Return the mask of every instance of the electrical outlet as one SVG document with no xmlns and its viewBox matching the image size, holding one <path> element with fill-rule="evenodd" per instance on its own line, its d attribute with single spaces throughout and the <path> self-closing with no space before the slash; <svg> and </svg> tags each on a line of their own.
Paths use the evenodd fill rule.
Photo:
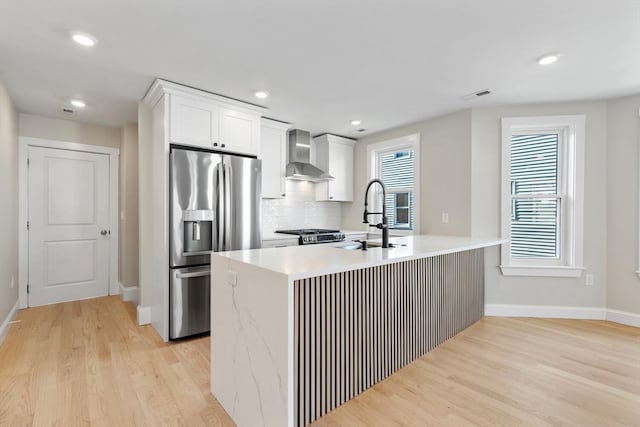
<svg viewBox="0 0 640 427">
<path fill-rule="evenodd" d="M 236 286 L 237 282 L 237 274 L 235 271 L 229 270 L 227 272 L 227 280 L 228 284 L 233 285 L 231 286 Z"/>
<path fill-rule="evenodd" d="M 586 274 L 585 279 L 585 285 L 588 286 L 593 286 L 594 284 L 594 275 L 592 274 Z"/>
<path fill-rule="evenodd" d="M 14 289 L 15 285 L 15 278 L 16 277 L 12 276 L 11 281 L 11 289 Z"/>
<path fill-rule="evenodd" d="M 444 212 L 442 214 L 442 223 L 449 223 L 449 217 L 448 213 Z"/>
</svg>

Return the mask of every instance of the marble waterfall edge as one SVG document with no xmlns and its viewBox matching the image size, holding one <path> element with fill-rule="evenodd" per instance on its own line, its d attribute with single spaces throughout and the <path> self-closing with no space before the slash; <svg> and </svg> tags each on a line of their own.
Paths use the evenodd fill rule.
<svg viewBox="0 0 640 427">
<path fill-rule="evenodd" d="M 294 384 L 289 374 L 289 350 L 292 325 L 288 316 L 290 295 L 287 277 L 278 273 L 247 268 L 245 264 L 213 255 L 212 262 L 211 392 L 239 427 L 250 426 L 287 426 L 291 403 L 287 401 Z"/>
</svg>

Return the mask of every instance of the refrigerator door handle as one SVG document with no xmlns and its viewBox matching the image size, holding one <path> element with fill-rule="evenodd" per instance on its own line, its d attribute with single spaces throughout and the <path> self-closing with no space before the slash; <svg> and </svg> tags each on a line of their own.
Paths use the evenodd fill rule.
<svg viewBox="0 0 640 427">
<path fill-rule="evenodd" d="M 232 190 L 232 171 L 231 166 L 226 164 L 223 161 L 224 193 L 224 251 L 235 249 L 232 246 L 231 232 L 232 210 L 231 194 Z"/>
<path fill-rule="evenodd" d="M 224 243 L 224 233 L 223 229 L 224 221 L 224 174 L 223 170 L 224 166 L 223 162 L 219 163 L 216 176 L 217 184 L 216 182 L 217 194 L 216 219 L 215 227 L 217 232 L 215 251 L 223 251 Z"/>
</svg>

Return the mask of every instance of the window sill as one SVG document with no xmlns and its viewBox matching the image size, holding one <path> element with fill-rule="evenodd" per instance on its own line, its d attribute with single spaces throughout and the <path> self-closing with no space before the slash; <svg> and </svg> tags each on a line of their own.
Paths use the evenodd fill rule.
<svg viewBox="0 0 640 427">
<path fill-rule="evenodd" d="M 580 267 L 554 266 L 525 266 L 501 265 L 500 268 L 504 276 L 518 276 L 541 277 L 552 277 L 575 278 L 581 277 L 584 268 Z"/>
</svg>

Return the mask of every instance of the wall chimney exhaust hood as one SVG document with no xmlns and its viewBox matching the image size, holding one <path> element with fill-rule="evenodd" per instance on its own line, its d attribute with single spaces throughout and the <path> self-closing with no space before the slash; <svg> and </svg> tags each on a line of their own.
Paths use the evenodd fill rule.
<svg viewBox="0 0 640 427">
<path fill-rule="evenodd" d="M 310 132 L 298 129 L 294 129 L 289 132 L 289 162 L 286 168 L 286 179 L 295 180 L 300 180 L 316 182 L 322 182 L 335 179 L 334 177 L 318 168 L 310 163 L 311 143 Z"/>
</svg>

